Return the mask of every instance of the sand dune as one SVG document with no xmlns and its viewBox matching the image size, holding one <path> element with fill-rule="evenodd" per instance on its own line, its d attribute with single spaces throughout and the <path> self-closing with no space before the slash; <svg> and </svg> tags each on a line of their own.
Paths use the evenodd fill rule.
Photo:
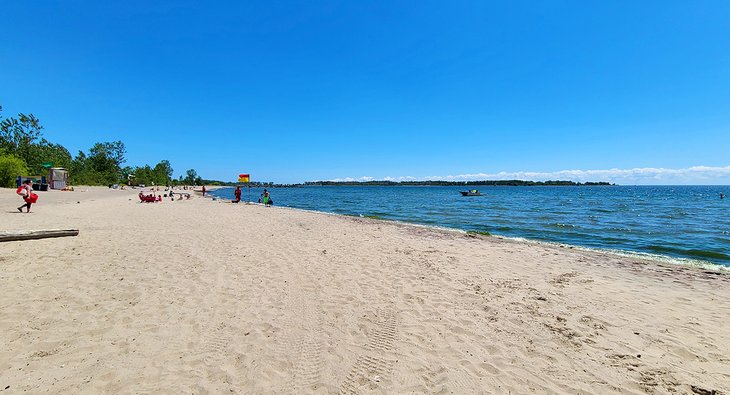
<svg viewBox="0 0 730 395">
<path fill-rule="evenodd" d="M 514 394 L 537 393 L 709 393 L 713 390 L 730 393 L 730 281 L 726 274 L 545 245 L 463 234 L 389 222 L 251 205 L 234 205 L 202 198 L 157 204 L 140 204 L 133 192 L 90 187 L 84 191 L 43 193 L 32 214 L 16 213 L 20 200 L 11 190 L 0 190 L 2 229 L 80 228 L 79 237 L 2 243 L 0 249 L 0 391 L 7 393 L 397 393 Z"/>
</svg>

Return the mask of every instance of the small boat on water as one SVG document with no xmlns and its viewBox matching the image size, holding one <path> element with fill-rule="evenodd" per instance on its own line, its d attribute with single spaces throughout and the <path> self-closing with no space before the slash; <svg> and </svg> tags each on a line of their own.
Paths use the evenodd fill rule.
<svg viewBox="0 0 730 395">
<path fill-rule="evenodd" d="M 474 189 L 473 190 L 465 191 L 460 191 L 461 195 L 464 196 L 482 196 L 480 192 L 478 190 Z"/>
</svg>

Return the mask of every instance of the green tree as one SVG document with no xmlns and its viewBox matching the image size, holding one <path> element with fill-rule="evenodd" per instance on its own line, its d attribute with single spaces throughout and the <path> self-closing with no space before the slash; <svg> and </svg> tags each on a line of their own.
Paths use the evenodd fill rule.
<svg viewBox="0 0 730 395">
<path fill-rule="evenodd" d="M 86 155 L 83 151 L 79 151 L 75 158 L 74 157 L 71 163 L 70 168 L 69 182 L 73 184 L 79 185 L 84 184 L 88 184 L 88 174 L 87 159 Z"/>
<path fill-rule="evenodd" d="M 24 173 L 43 174 L 47 173 L 43 163 L 50 163 L 56 167 L 62 167 L 70 169 L 70 181 L 74 184 L 101 185 L 117 183 L 122 180 L 126 181 L 126 175 L 122 166 L 125 161 L 126 150 L 123 142 L 119 141 L 96 143 L 89 151 L 88 155 L 81 151 L 73 158 L 67 149 L 59 144 L 51 143 L 42 136 L 43 127 L 38 119 L 32 114 L 27 115 L 20 113 L 17 117 L 3 118 L 1 113 L 2 109 L 0 105 L 0 150 L 21 160 L 25 168 Z M 163 165 L 160 170 L 160 174 L 166 174 Z"/>
<path fill-rule="evenodd" d="M 186 171 L 186 178 L 183 180 L 189 185 L 193 185 L 198 177 L 197 173 L 194 169 L 190 169 Z"/>
<path fill-rule="evenodd" d="M 40 121 L 32 114 L 27 115 L 20 113 L 17 118 L 11 117 L 0 121 L 0 147 L 18 157 L 28 164 L 34 161 L 32 146 L 36 144 L 41 137 L 41 132 L 43 128 L 40 124 Z"/>
<path fill-rule="evenodd" d="M 97 143 L 89 150 L 89 154 L 87 160 L 87 166 L 90 166 L 96 180 L 96 184 L 112 184 L 117 183 L 123 178 L 122 169 L 122 165 L 125 161 L 126 150 L 123 141 Z"/>
<path fill-rule="evenodd" d="M 173 168 L 168 160 L 162 160 L 156 165 L 153 170 L 155 182 L 159 185 L 167 185 L 171 181 L 173 174 Z"/>
<path fill-rule="evenodd" d="M 49 162 L 58 167 L 69 167 L 71 163 L 71 156 L 67 149 L 59 144 L 53 144 L 42 137 L 43 127 L 38 119 L 32 114 L 27 115 L 20 113 L 17 118 L 13 117 L 5 119 L 0 118 L 0 148 L 18 157 L 24 161 L 30 173 L 37 174 L 43 174 L 47 171 L 42 164 Z"/>
<path fill-rule="evenodd" d="M 139 166 L 134 168 L 133 185 L 138 185 L 142 184 L 147 185 L 152 185 L 154 182 L 154 176 L 152 168 L 148 165 L 143 166 Z"/>
<path fill-rule="evenodd" d="M 43 164 L 46 163 L 51 163 L 53 167 L 57 167 L 70 168 L 72 159 L 68 150 L 60 144 L 53 144 L 42 138 L 38 144 L 31 145 L 29 149 L 30 155 L 26 161 L 30 171 L 34 174 L 43 174 L 47 171 Z"/>
<path fill-rule="evenodd" d="M 17 176 L 27 174 L 27 168 L 23 160 L 14 155 L 4 154 L 0 150 L 0 187 L 11 187 L 15 186 L 15 180 Z"/>
</svg>

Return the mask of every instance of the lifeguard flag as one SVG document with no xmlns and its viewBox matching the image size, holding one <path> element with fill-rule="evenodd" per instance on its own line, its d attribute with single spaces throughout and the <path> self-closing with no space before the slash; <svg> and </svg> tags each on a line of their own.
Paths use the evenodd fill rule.
<svg viewBox="0 0 730 395">
<path fill-rule="evenodd" d="M 239 174 L 238 181 L 239 182 L 247 183 L 250 182 L 250 175 L 248 174 Z"/>
</svg>

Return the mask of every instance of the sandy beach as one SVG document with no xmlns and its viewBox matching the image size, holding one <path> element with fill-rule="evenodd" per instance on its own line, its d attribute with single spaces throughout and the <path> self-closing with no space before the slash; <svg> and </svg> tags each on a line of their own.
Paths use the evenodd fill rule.
<svg viewBox="0 0 730 395">
<path fill-rule="evenodd" d="M 80 187 L 74 192 L 43 192 L 31 215 L 16 212 L 22 200 L 10 189 L 0 189 L 1 230 L 79 228 L 78 237 L 0 243 L 0 393 L 195 393 L 346 393 L 563 394 L 730 393 L 730 278 L 728 274 L 549 245 L 478 236 L 383 221 L 255 205 L 235 205 L 198 196 L 188 200 L 141 205 L 135 191 Z"/>
</svg>

